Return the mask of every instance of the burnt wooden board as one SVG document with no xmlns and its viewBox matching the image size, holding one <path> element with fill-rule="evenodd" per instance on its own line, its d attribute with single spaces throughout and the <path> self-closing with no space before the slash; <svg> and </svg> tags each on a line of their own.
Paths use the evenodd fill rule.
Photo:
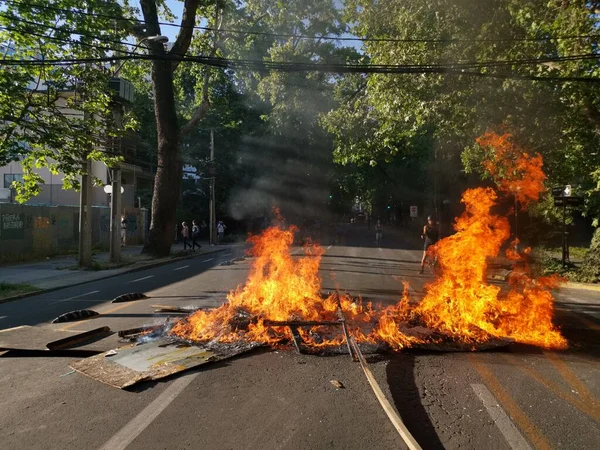
<svg viewBox="0 0 600 450">
<path fill-rule="evenodd" d="M 192 345 L 167 338 L 162 338 L 146 343 L 129 345 L 72 363 L 71 368 L 91 378 L 117 388 L 123 389 L 144 381 L 160 379 L 207 363 L 214 362 L 233 357 L 259 347 L 258 343 L 241 343 L 229 345 L 210 346 Z"/>
</svg>

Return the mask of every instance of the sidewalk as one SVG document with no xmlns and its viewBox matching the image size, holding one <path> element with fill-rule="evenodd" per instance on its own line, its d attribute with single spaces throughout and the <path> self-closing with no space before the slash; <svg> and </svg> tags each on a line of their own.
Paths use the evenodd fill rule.
<svg viewBox="0 0 600 450">
<path fill-rule="evenodd" d="M 130 246 L 122 249 L 122 257 L 125 263 L 130 263 L 117 268 L 102 270 L 81 270 L 77 268 L 77 259 L 75 255 L 57 257 L 35 262 L 0 267 L 0 283 L 25 284 L 44 290 L 55 289 L 105 278 L 164 264 L 177 260 L 190 258 L 227 249 L 230 246 L 211 246 L 203 241 L 202 249 L 194 253 L 188 252 L 184 254 L 180 245 L 174 245 L 169 257 L 156 259 L 146 255 L 141 254 L 142 246 Z M 109 263 L 109 252 L 99 252 L 93 255 L 93 260 L 98 263 Z"/>
</svg>

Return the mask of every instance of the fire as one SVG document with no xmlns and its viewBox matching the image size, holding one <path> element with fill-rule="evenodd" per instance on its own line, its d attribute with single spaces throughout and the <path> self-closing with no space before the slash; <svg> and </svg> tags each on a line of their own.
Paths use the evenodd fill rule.
<svg viewBox="0 0 600 450">
<path fill-rule="evenodd" d="M 228 294 L 226 303 L 211 311 L 199 311 L 176 323 L 170 332 L 175 336 L 197 342 L 233 342 L 248 340 L 272 345 L 293 338 L 288 327 L 269 325 L 267 321 L 303 321 L 334 322 L 344 318 L 350 333 L 360 342 L 385 343 L 395 350 L 442 339 L 449 339 L 469 344 L 483 343 L 493 338 L 505 338 L 546 348 L 565 348 L 567 342 L 552 325 L 553 301 L 551 291 L 559 282 L 558 277 L 531 278 L 526 258 L 529 250 L 521 254 L 508 250 L 507 254 L 516 264 L 507 289 L 486 282 L 489 259 L 497 256 L 510 236 L 509 220 L 493 212 L 499 201 L 498 194 L 493 188 L 468 189 L 462 196 L 466 211 L 455 221 L 455 234 L 440 241 L 436 247 L 441 275 L 425 287 L 426 295 L 416 304 L 409 299 L 409 284 L 405 282 L 402 298 L 397 304 L 384 308 L 377 308 L 340 293 L 323 296 L 318 271 L 324 250 L 318 245 L 310 243 L 304 246 L 304 256 L 293 257 L 291 250 L 296 229 L 277 226 L 269 228 L 260 235 L 251 238 L 253 262 L 246 283 Z M 519 148 L 508 134 L 487 133 L 476 141 L 489 152 L 484 167 L 495 181 L 501 193 L 513 195 L 522 206 L 536 200 L 543 189 L 542 158 L 538 155 L 531 156 Z M 317 326 L 297 328 L 306 345 L 321 347 L 343 344 L 345 337 L 340 327 Z M 416 333 L 417 328 L 428 332 Z"/>
<path fill-rule="evenodd" d="M 277 226 L 266 229 L 260 236 L 252 236 L 249 240 L 253 245 L 251 254 L 255 257 L 246 283 L 228 294 L 226 303 L 213 311 L 199 311 L 175 325 L 171 332 L 177 336 L 196 341 L 218 340 L 224 343 L 244 339 L 273 344 L 290 337 L 286 327 L 267 327 L 264 321 L 286 321 L 291 320 L 314 321 L 337 321 L 341 310 L 347 321 L 369 323 L 371 319 L 370 305 L 355 302 L 348 296 L 337 293 L 324 297 L 321 293 L 321 280 L 318 274 L 321 258 L 324 251 L 320 246 L 310 243 L 304 247 L 305 257 L 292 258 L 291 249 L 296 229 Z M 300 330 L 304 341 L 314 346 L 337 345 L 343 343 L 343 335 L 339 332 L 330 339 L 315 338 L 311 333 Z M 250 323 L 242 323 L 247 318 Z"/>
<path fill-rule="evenodd" d="M 500 287 L 485 282 L 489 258 L 497 256 L 510 235 L 510 227 L 507 219 L 492 213 L 493 207 L 497 205 L 498 197 L 492 188 L 479 188 L 466 191 L 462 199 L 466 209 L 455 225 L 456 234 L 440 241 L 437 248 L 442 275 L 426 287 L 426 295 L 414 312 L 421 316 L 429 327 L 440 330 L 459 340 L 477 342 L 485 341 L 490 336 L 510 338 L 516 341 L 548 348 L 564 348 L 567 342 L 552 325 L 553 299 L 550 290 L 558 285 L 558 277 L 531 279 L 527 264 L 518 264 L 509 279 L 509 291 L 503 292 Z M 488 132 L 476 141 L 481 145 L 488 148 L 490 152 L 483 165 L 494 179 L 500 191 L 513 195 L 523 206 L 537 199 L 544 189 L 543 182 L 542 159 L 540 155 L 531 156 L 513 143 L 510 134 L 500 135 Z M 507 255 L 512 259 L 521 262 L 525 261 L 525 256 L 509 250 Z"/>
</svg>

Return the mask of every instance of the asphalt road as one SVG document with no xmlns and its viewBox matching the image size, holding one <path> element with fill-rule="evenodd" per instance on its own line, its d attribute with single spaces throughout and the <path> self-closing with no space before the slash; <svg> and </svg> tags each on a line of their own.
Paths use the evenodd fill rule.
<svg viewBox="0 0 600 450">
<path fill-rule="evenodd" d="M 358 364 L 352 362 L 348 356 L 318 357 L 299 355 L 290 350 L 265 350 L 211 365 L 162 382 L 143 384 L 130 391 L 117 390 L 69 370 L 68 363 L 79 358 L 30 355 L 8 351 L 0 359 L 0 446 L 4 449 L 119 449 L 382 449 L 405 448 L 374 396 Z M 423 449 L 525 449 L 529 448 L 596 449 L 600 440 L 600 303 L 598 291 L 564 290 L 557 295 L 557 322 L 571 343 L 565 352 L 549 352 L 515 344 L 501 351 L 473 353 L 442 353 L 411 351 L 371 358 L 371 367 L 381 387 Z M 152 304 L 218 306 L 228 291 L 246 279 L 249 261 L 221 267 L 220 262 L 242 255 L 242 246 L 228 251 L 23 299 L 0 306 L 0 326 L 4 328 L 25 324 L 39 324 L 73 308 L 92 307 L 103 314 L 98 319 L 61 326 L 73 330 L 85 330 L 105 324 L 115 330 L 164 320 L 165 315 L 153 313 Z M 431 276 L 417 274 L 420 256 L 413 243 L 387 233 L 383 248 L 374 248 L 364 227 L 350 231 L 344 246 L 328 246 L 321 268 L 324 289 L 342 288 L 367 300 L 384 303 L 398 301 L 401 279 L 408 279 L 417 296 Z M 117 295 L 134 291 L 145 292 L 150 299 L 120 304 L 106 303 Z M 338 379 L 346 388 L 337 390 L 329 381 Z"/>
</svg>

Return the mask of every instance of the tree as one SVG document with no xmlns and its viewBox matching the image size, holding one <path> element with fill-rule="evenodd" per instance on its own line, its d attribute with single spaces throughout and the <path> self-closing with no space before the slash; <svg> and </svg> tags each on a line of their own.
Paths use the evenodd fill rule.
<svg viewBox="0 0 600 450">
<path fill-rule="evenodd" d="M 110 164 L 116 156 L 103 151 L 96 145 L 116 133 L 112 117 L 113 93 L 109 86 L 110 70 L 99 64 L 49 65 L 41 62 L 64 59 L 81 60 L 104 58 L 114 53 L 114 43 L 129 34 L 121 22 L 103 16 L 95 16 L 93 11 L 101 8 L 104 14 L 119 17 L 123 8 L 116 2 L 90 1 L 83 9 L 78 3 L 68 0 L 58 0 L 50 7 L 26 1 L 6 2 L 6 6 L 0 13 L 0 39 L 3 56 L 0 74 L 0 165 L 19 159 L 24 169 L 23 181 L 15 183 L 18 201 L 25 201 L 40 192 L 42 179 L 34 172 L 35 168 L 46 167 L 55 173 L 64 172 L 63 188 L 78 188 L 80 175 L 85 172 L 85 160 L 99 160 Z"/>
<path fill-rule="evenodd" d="M 587 2 L 494 0 L 487 2 L 436 0 L 424 3 L 417 0 L 381 2 L 355 0 L 348 3 L 347 18 L 357 36 L 380 39 L 366 42 L 363 47 L 365 58 L 374 64 L 437 64 L 460 69 L 446 74 L 349 76 L 343 85 L 350 94 L 355 87 L 356 94 L 325 118 L 324 122 L 335 138 L 337 159 L 343 163 L 375 164 L 410 155 L 415 137 L 431 135 L 437 159 L 457 162 L 462 152 L 464 161 L 476 155 L 472 150 L 475 137 L 490 129 L 505 128 L 524 146 L 543 155 L 550 184 L 567 184 L 577 179 L 587 193 L 587 215 L 600 218 L 600 205 L 592 197 L 597 188 L 590 169 L 600 165 L 600 157 L 595 148 L 600 117 L 599 84 L 526 80 L 518 77 L 598 77 L 600 67 L 596 53 L 598 16 L 591 13 Z M 442 165 L 443 177 L 451 177 L 456 165 Z M 481 74 L 477 76 L 461 74 L 461 70 Z"/>
</svg>

